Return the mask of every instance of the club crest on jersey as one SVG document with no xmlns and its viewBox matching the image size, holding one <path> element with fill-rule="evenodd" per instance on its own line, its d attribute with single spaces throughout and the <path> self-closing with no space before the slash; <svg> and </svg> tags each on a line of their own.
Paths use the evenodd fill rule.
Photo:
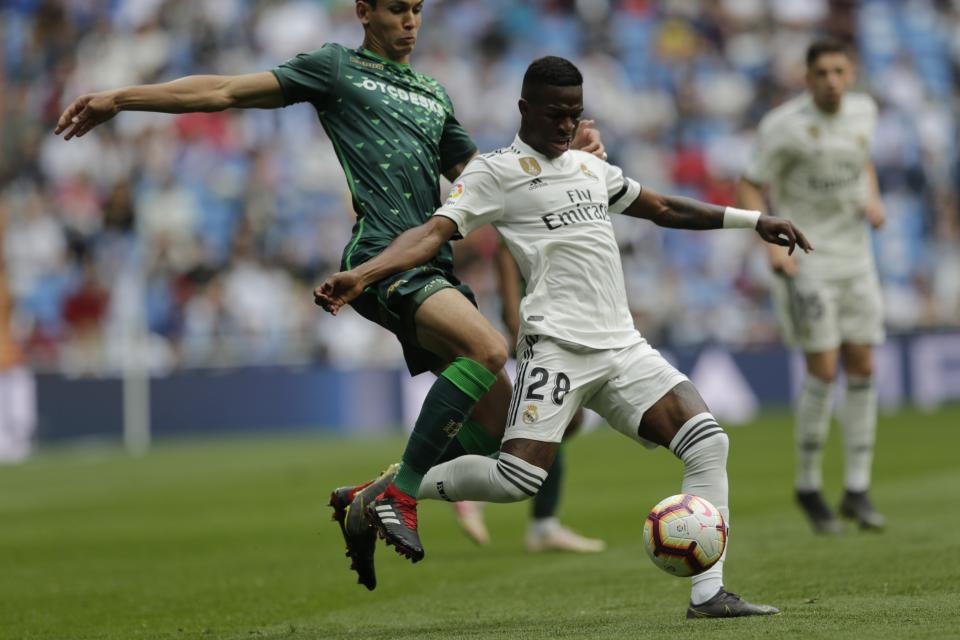
<svg viewBox="0 0 960 640">
<path fill-rule="evenodd" d="M 596 174 L 591 171 L 585 163 L 582 163 L 580 168 L 583 174 L 595 180 L 599 179 Z"/>
<path fill-rule="evenodd" d="M 811 138 L 818 139 L 820 134 L 820 131 L 818 127 L 814 125 L 808 126 L 808 132 Z"/>
<path fill-rule="evenodd" d="M 447 198 L 446 205 L 453 205 L 461 198 L 465 191 L 465 186 L 463 182 L 458 182 L 452 186 Z"/>
<path fill-rule="evenodd" d="M 535 422 L 538 418 L 538 411 L 537 406 L 533 404 L 529 404 L 526 409 L 522 415 L 523 422 L 527 424 L 531 424 Z"/>
<path fill-rule="evenodd" d="M 539 175 L 542 171 L 541 167 L 536 159 L 532 157 L 521 157 L 519 161 L 521 168 L 528 174 L 535 177 Z"/>
</svg>

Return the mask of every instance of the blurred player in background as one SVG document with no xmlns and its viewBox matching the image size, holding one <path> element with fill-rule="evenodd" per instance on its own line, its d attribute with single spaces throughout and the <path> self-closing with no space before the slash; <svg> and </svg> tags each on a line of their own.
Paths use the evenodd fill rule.
<svg viewBox="0 0 960 640">
<path fill-rule="evenodd" d="M 855 520 L 864 528 L 881 529 L 885 520 L 874 508 L 868 496 L 876 428 L 877 396 L 874 381 L 873 347 L 884 340 L 882 298 L 866 222 L 878 230 L 886 220 L 870 150 L 877 118 L 877 104 L 867 95 L 848 92 L 855 79 L 853 62 L 844 43 L 830 39 L 813 42 L 806 55 L 808 91 L 770 112 L 761 120 L 756 152 L 738 187 L 738 206 L 765 211 L 764 193 L 769 189 L 774 212 L 802 225 L 818 252 L 793 258 L 777 246 L 768 245 L 769 260 L 775 276 L 774 300 L 787 344 L 804 352 L 807 373 L 797 402 L 795 430 L 797 464 L 796 499 L 819 534 L 841 533 L 843 526 L 822 495 L 821 460 L 831 418 L 834 383 L 840 362 L 846 375 L 846 395 L 837 415 L 843 427 L 845 462 L 845 490 L 839 513 Z"/>
<path fill-rule="evenodd" d="M 356 0 L 356 14 L 364 29 L 364 44 L 355 50 L 331 43 L 311 53 L 301 54 L 270 71 L 234 76 L 190 76 L 162 84 L 136 86 L 81 96 L 66 108 L 54 131 L 66 140 L 80 136 L 124 110 L 176 113 L 244 108 L 278 108 L 300 102 L 311 102 L 333 143 L 347 179 L 357 220 L 341 261 L 346 270 L 375 256 L 397 235 L 427 219 L 440 204 L 440 176 L 455 179 L 478 150 L 454 116 L 452 103 L 444 89 L 433 79 L 413 71 L 409 64 L 422 20 L 423 0 Z M 402 345 L 410 374 L 432 371 L 438 376 L 425 401 L 395 475 L 379 499 L 402 519 L 395 520 L 402 533 L 396 538 L 397 550 L 415 561 L 424 556 L 417 529 L 416 496 L 423 474 L 444 455 L 495 452 L 503 430 L 512 385 L 502 369 L 508 354 L 502 335 L 476 310 L 473 293 L 452 274 L 452 248 L 447 243 L 432 262 L 378 283 L 352 304 L 360 314 L 396 334 Z M 344 530 L 348 551 L 362 583 L 373 589 L 373 530 L 354 538 Z M 597 133 L 583 126 L 575 143 L 573 132 L 568 142 L 602 154 Z M 343 524 L 352 495 L 339 500 L 335 491 L 332 501 L 336 519 Z"/>
<path fill-rule="evenodd" d="M 649 219 L 662 226 L 688 229 L 753 228 L 768 242 L 811 249 L 802 234 L 788 221 L 747 211 L 714 206 L 684 198 L 661 196 L 625 177 L 620 169 L 586 153 L 570 150 L 569 142 L 583 111 L 582 76 L 572 62 L 551 56 L 534 61 L 525 73 L 520 103 L 521 126 L 512 146 L 473 159 L 452 189 L 446 203 L 426 223 L 403 234 L 375 259 L 329 278 L 315 292 L 326 310 L 334 312 L 376 282 L 430 260 L 448 241 L 490 223 L 500 232 L 529 287 L 520 307 L 522 350 L 507 426 L 498 459 L 470 454 L 429 469 L 418 492 L 425 499 L 513 502 L 536 496 L 548 474 L 572 416 L 585 405 L 597 411 L 612 427 L 640 444 L 666 447 L 684 463 L 683 492 L 703 496 L 729 517 L 726 467 L 728 439 L 689 380 L 652 349 L 635 328 L 627 303 L 621 260 L 609 213 Z M 752 604 L 723 589 L 722 562 L 693 578 L 688 617 L 733 617 L 778 614 L 775 607 Z M 392 516 L 374 502 L 365 511 L 385 537 L 393 534 L 382 522 Z M 623 505 L 625 517 L 636 511 L 629 505 Z"/>
<path fill-rule="evenodd" d="M 565 453 L 562 444 L 548 474 L 536 496 L 532 499 L 531 514 L 525 541 L 526 550 L 533 553 L 545 551 L 567 551 L 581 553 L 593 553 L 602 551 L 607 547 L 603 540 L 588 538 L 561 524 L 557 516 L 562 491 L 565 472 Z M 520 337 L 520 303 L 523 295 L 524 283 L 514 260 L 506 244 L 500 243 L 494 262 L 502 307 L 502 319 L 508 331 L 511 345 L 517 345 Z M 471 539 L 482 545 L 490 541 L 483 515 L 485 502 L 462 501 L 454 503 L 460 525 Z M 564 434 L 564 442 L 578 431 L 584 422 L 584 411 L 580 410 L 573 417 Z M 515 362 L 511 361 L 508 367 L 515 368 Z"/>
</svg>

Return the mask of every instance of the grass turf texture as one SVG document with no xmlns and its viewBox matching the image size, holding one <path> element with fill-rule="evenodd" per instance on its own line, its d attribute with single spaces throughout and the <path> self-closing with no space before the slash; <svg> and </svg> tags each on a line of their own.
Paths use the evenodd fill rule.
<svg viewBox="0 0 960 640">
<path fill-rule="evenodd" d="M 792 503 L 792 441 L 789 417 L 772 415 L 749 427 L 729 429 L 732 526 L 726 585 L 751 599 L 781 606 L 784 615 L 773 618 L 717 621 L 683 619 L 689 582 L 659 572 L 641 549 L 641 528 L 647 508 L 678 489 L 682 465 L 665 451 L 648 452 L 606 429 L 571 442 L 562 519 L 585 534 L 606 538 L 611 548 L 596 556 L 527 555 L 521 550 L 528 504 L 489 506 L 487 514 L 494 541 L 490 548 L 475 548 L 457 531 L 449 505 L 428 502 L 420 510 L 427 559 L 414 567 L 381 545 L 378 550 L 379 588 L 371 594 L 356 584 L 325 502 L 335 484 L 362 479 L 400 454 L 400 439 L 370 442 L 297 439 L 161 443 L 147 458 L 131 459 L 117 451 L 70 449 L 50 452 L 19 468 L 0 468 L 0 638 L 178 638 L 512 638 L 610 638 L 709 635 L 714 638 L 946 638 L 960 635 L 960 534 L 960 410 L 954 408 L 935 415 L 903 414 L 882 419 L 873 495 L 890 522 L 884 535 L 852 532 L 838 539 L 815 538 Z M 841 450 L 835 428 L 827 452 L 827 495 L 832 503 L 839 499 Z"/>
</svg>

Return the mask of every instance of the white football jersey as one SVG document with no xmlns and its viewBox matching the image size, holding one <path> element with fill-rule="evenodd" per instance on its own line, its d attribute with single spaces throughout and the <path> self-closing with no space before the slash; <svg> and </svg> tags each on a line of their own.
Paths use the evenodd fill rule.
<svg viewBox="0 0 960 640">
<path fill-rule="evenodd" d="M 608 213 L 621 213 L 640 193 L 640 184 L 624 177 L 621 170 L 587 153 L 571 150 L 552 160 L 533 149 L 517 136 L 512 146 L 474 158 L 453 186 L 446 202 L 435 214 L 454 220 L 462 237 L 489 222 L 496 227 L 515 259 L 526 284 L 526 292 L 520 306 L 522 335 L 544 335 L 596 349 L 621 348 L 643 340 L 633 323 L 626 295 L 620 255 Z"/>
<path fill-rule="evenodd" d="M 770 186 L 774 214 L 792 220 L 805 234 L 815 249 L 811 254 L 796 253 L 803 269 L 815 277 L 844 278 L 861 274 L 873 267 L 873 256 L 864 210 L 868 202 L 869 191 L 865 166 L 868 161 L 877 119 L 877 106 L 872 98 L 864 94 L 847 93 L 838 112 L 833 115 L 821 112 L 809 94 L 803 94 L 774 109 L 763 118 L 759 126 L 757 147 L 744 176 L 753 183 Z"/>
</svg>

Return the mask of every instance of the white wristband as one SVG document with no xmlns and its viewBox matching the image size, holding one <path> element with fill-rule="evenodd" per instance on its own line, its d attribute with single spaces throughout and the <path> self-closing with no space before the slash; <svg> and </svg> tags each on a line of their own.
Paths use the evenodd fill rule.
<svg viewBox="0 0 960 640">
<path fill-rule="evenodd" d="M 744 228 L 755 229 L 761 215 L 761 211 L 751 210 L 747 210 L 730 207 L 725 207 L 723 217 L 723 228 Z"/>
</svg>

